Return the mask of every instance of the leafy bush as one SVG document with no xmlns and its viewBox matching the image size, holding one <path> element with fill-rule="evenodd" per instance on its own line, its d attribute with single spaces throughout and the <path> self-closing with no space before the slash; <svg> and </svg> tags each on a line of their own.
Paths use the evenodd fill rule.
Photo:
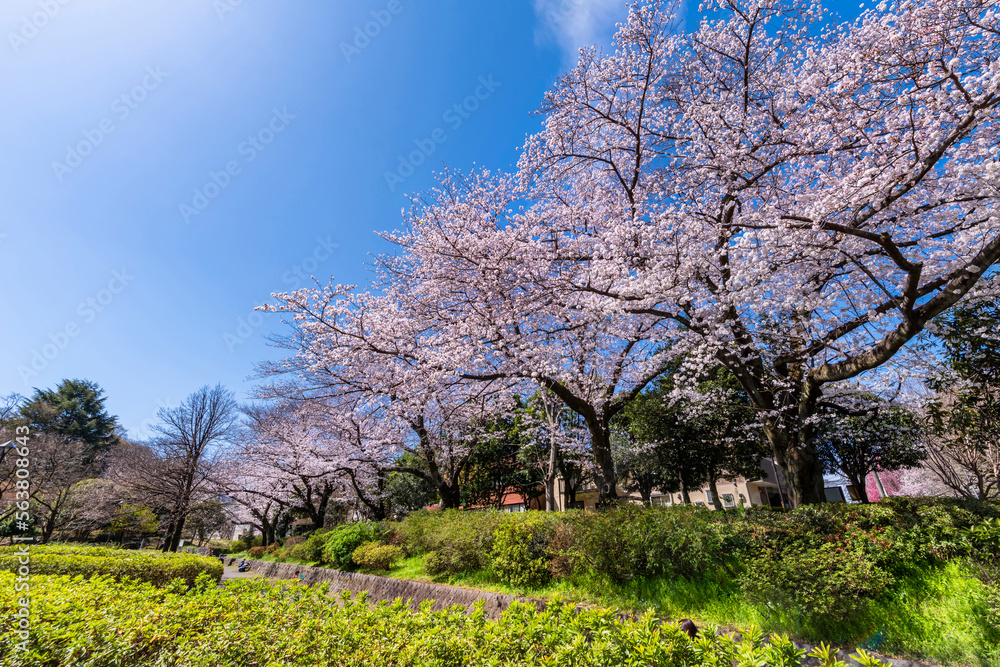
<svg viewBox="0 0 1000 667">
<path fill-rule="evenodd" d="M 176 665 L 199 666 L 340 665 L 346 667 L 371 667 L 375 665 L 499 665 L 603 667 L 638 664 L 653 667 L 694 667 L 737 664 L 800 665 L 803 654 L 785 637 L 772 637 L 768 644 L 754 627 L 742 630 L 743 641 L 708 633 L 693 641 L 674 624 L 659 625 L 651 615 L 620 621 L 610 609 L 573 610 L 572 606 L 554 605 L 541 612 L 532 606 L 512 605 L 499 621 L 485 621 L 481 609 L 469 615 L 461 607 L 434 613 L 427 602 L 413 613 L 401 602 L 371 606 L 364 595 L 329 599 L 327 586 L 276 585 L 264 580 L 239 580 L 220 588 L 207 578 L 187 592 L 178 586 L 161 589 L 135 581 L 116 583 L 108 578 L 40 577 L 33 582 L 30 652 L 15 649 L 20 640 L 16 632 L 0 633 L 0 653 L 9 667 L 90 667 Z M 0 573 L 0 615 L 10 618 L 17 607 L 14 573 Z"/>
<path fill-rule="evenodd" d="M 751 562 L 742 580 L 744 590 L 750 600 L 769 609 L 791 610 L 820 621 L 842 620 L 852 613 L 862 613 L 870 602 L 881 596 L 892 582 L 891 576 L 860 553 L 837 548 L 832 545 L 825 545 L 820 548 L 799 553 L 785 552 L 780 559 L 759 558 Z"/>
<path fill-rule="evenodd" d="M 263 537 L 260 535 L 245 535 L 240 538 L 231 542 L 230 547 L 230 552 L 235 553 L 247 552 L 251 548 L 257 546 L 262 546 L 263 542 Z"/>
<path fill-rule="evenodd" d="M 713 514 L 704 508 L 645 508 L 633 505 L 624 505 L 599 512 L 576 512 L 567 517 L 567 521 L 574 525 L 577 542 L 570 550 L 574 569 L 591 571 L 617 582 L 624 582 L 640 577 L 659 575 L 679 575 L 691 577 L 719 567 L 733 568 L 738 562 L 739 556 L 747 551 L 748 543 L 739 531 L 732 530 L 727 524 L 713 522 L 707 515 Z"/>
<path fill-rule="evenodd" d="M 451 572 L 452 564 L 452 560 L 448 555 L 438 551 L 431 551 L 424 556 L 423 563 L 424 572 L 434 577 Z"/>
<path fill-rule="evenodd" d="M 546 547 L 551 537 L 551 521 L 544 521 L 544 516 L 533 516 L 522 519 L 504 521 L 495 530 L 490 560 L 492 570 L 502 580 L 515 586 L 538 586 L 544 584 L 549 578 L 549 561 L 546 555 Z"/>
<path fill-rule="evenodd" d="M 496 528 L 509 514 L 493 511 L 474 511 L 447 510 L 443 511 L 418 511 L 407 516 L 396 528 L 405 553 L 409 555 L 436 552 L 435 561 L 441 568 L 438 573 L 454 573 L 484 569 L 489 566 L 489 555 L 492 549 L 493 535 Z"/>
<path fill-rule="evenodd" d="M 291 548 L 286 548 L 285 555 L 288 558 L 292 558 L 311 563 L 317 563 L 323 561 L 323 551 L 326 539 L 324 533 L 317 532 L 307 538 L 301 537 L 293 537 L 286 541 L 286 545 L 293 540 L 302 540 L 292 544 Z"/>
<path fill-rule="evenodd" d="M 371 522 L 357 522 L 336 527 L 325 536 L 325 545 L 323 549 L 323 561 L 342 569 L 349 569 L 352 565 L 352 558 L 354 551 L 364 543 L 377 539 L 377 525 Z"/>
<path fill-rule="evenodd" d="M 403 557 L 402 549 L 398 546 L 386 545 L 376 541 L 369 541 L 360 546 L 352 553 L 352 560 L 357 566 L 371 570 L 389 570 Z"/>
<path fill-rule="evenodd" d="M 502 579 L 504 566 L 491 561 L 498 527 L 523 521 L 528 528 L 501 529 L 530 534 L 534 544 L 549 543 L 545 551 L 546 565 L 553 576 L 594 575 L 619 583 L 657 576 L 679 576 L 692 579 L 718 572 L 732 580 L 759 558 L 771 562 L 834 544 L 893 577 L 903 576 L 925 566 L 987 551 L 988 538 L 975 538 L 970 531 L 1000 515 L 1000 502 L 894 498 L 871 505 L 831 504 L 805 507 L 790 512 L 761 507 L 722 512 L 692 507 L 649 508 L 626 504 L 600 512 L 518 513 L 443 511 L 414 513 L 382 530 L 392 533 L 407 555 L 430 554 L 425 563 L 431 575 L 493 569 Z M 535 547 L 531 561 L 541 557 Z"/>
<path fill-rule="evenodd" d="M 306 542 L 308 538 L 305 536 L 291 536 L 285 540 L 282 546 L 287 549 Z"/>
<path fill-rule="evenodd" d="M 573 574 L 573 550 L 579 539 L 573 526 L 562 521 L 553 525 L 553 534 L 548 546 L 548 551 L 551 559 L 548 566 L 550 576 L 557 578 L 567 577 Z"/>
<path fill-rule="evenodd" d="M 88 578 L 106 574 L 117 579 L 132 578 L 159 586 L 167 585 L 172 579 L 181 579 L 190 587 L 198 576 L 204 573 L 217 582 L 221 579 L 223 567 L 218 559 L 194 555 L 70 545 L 31 545 L 29 553 L 31 575 L 78 575 Z M 18 547 L 0 547 L 0 571 L 18 571 L 23 556 Z"/>
<path fill-rule="evenodd" d="M 261 558 L 266 552 L 266 547 L 260 546 L 255 547 L 251 547 L 248 551 L 248 556 L 255 559 Z"/>
</svg>

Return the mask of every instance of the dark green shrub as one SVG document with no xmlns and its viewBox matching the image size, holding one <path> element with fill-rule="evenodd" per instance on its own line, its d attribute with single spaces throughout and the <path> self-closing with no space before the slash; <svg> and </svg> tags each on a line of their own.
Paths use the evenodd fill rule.
<svg viewBox="0 0 1000 667">
<path fill-rule="evenodd" d="M 543 585 L 549 578 L 549 560 L 546 554 L 546 548 L 551 538 L 551 522 L 545 522 L 543 516 L 531 516 L 515 515 L 511 519 L 503 522 L 495 529 L 490 559 L 490 564 L 493 571 L 501 580 L 518 587 Z"/>
<path fill-rule="evenodd" d="M 843 620 L 853 613 L 863 612 L 871 602 L 883 594 L 892 582 L 892 576 L 860 553 L 846 550 L 829 544 L 820 548 L 799 552 L 787 551 L 779 558 L 761 558 L 751 561 L 741 580 L 742 587 L 749 600 L 767 609 L 797 612 L 813 621 L 834 621 Z"/>
<path fill-rule="evenodd" d="M 446 571 L 451 572 L 471 571 L 488 567 L 494 529 L 508 514 L 495 511 L 472 511 L 447 510 L 443 511 L 420 511 L 409 514 L 397 527 L 405 554 L 414 555 L 436 551 L 447 565 Z"/>
<path fill-rule="evenodd" d="M 550 575 L 555 578 L 567 577 L 573 574 L 574 570 L 573 563 L 573 555 L 577 550 L 579 538 L 574 526 L 562 521 L 554 524 L 552 537 L 547 547 L 550 560 L 548 567 Z"/>
<path fill-rule="evenodd" d="M 390 570 L 403 557 L 402 549 L 398 546 L 386 545 L 376 541 L 371 541 L 363 544 L 352 553 L 352 561 L 359 567 L 371 570 Z"/>
<path fill-rule="evenodd" d="M 297 537 L 289 538 L 289 541 L 302 539 L 298 541 L 290 547 L 286 549 L 285 556 L 288 558 L 292 558 L 312 563 L 322 562 L 323 558 L 323 549 L 325 545 L 325 534 L 317 532 L 307 538 L 303 537 L 301 538 Z"/>
<path fill-rule="evenodd" d="M 365 542 L 377 540 L 377 525 L 371 522 L 357 522 L 336 527 L 325 536 L 325 545 L 323 549 L 323 561 L 342 569 L 350 568 L 353 564 L 352 557 L 355 550 Z"/>
<path fill-rule="evenodd" d="M 423 566 L 426 573 L 435 577 L 440 575 L 452 572 L 452 563 L 451 558 L 447 554 L 437 551 L 432 551 L 425 555 L 423 561 Z"/>
<path fill-rule="evenodd" d="M 748 542 L 739 532 L 729 529 L 726 524 L 713 519 L 711 511 L 695 508 L 645 508 L 634 505 L 622 505 L 598 512 L 573 513 L 566 519 L 575 526 L 577 542 L 572 551 L 573 568 L 578 571 L 592 571 L 618 582 L 624 582 L 639 577 L 659 575 L 695 576 L 715 567 L 736 567 L 741 554 L 747 551 Z"/>
</svg>

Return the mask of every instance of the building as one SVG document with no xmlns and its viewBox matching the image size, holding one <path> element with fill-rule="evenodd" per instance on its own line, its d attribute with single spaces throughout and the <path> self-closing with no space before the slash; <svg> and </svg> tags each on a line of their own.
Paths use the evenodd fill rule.
<svg viewBox="0 0 1000 667">
<path fill-rule="evenodd" d="M 787 483 L 779 466 L 770 458 L 760 460 L 764 474 L 760 479 L 749 480 L 739 477 L 734 480 L 719 480 L 716 486 L 723 509 L 753 506 L 790 507 Z M 560 477 L 555 480 L 556 512 L 571 509 L 595 510 L 599 497 L 598 487 L 592 482 L 587 483 L 577 491 L 574 503 L 569 501 L 565 480 Z M 523 495 L 512 489 L 503 495 L 499 511 L 521 512 L 531 509 L 543 510 L 546 506 L 544 492 L 527 502 Z M 857 491 L 842 480 L 827 476 L 825 490 L 827 502 L 860 502 Z M 684 505 L 683 494 L 679 492 L 669 493 L 654 491 L 649 499 L 653 506 Z M 707 485 L 689 493 L 692 505 L 714 509 L 712 493 Z M 643 502 L 638 492 L 627 492 L 619 487 L 618 498 L 637 503 Z M 481 507 L 470 507 L 469 509 L 485 509 Z"/>
<path fill-rule="evenodd" d="M 789 506 L 786 482 L 780 469 L 770 457 L 760 461 L 765 474 L 760 479 L 748 480 L 741 477 L 731 481 L 719 480 L 716 485 L 723 508 L 728 509 L 744 506 L 762 505 L 776 507 Z M 650 500 L 653 506 L 667 506 L 684 504 L 683 493 L 665 493 L 654 491 Z M 599 496 L 598 489 L 592 483 L 577 493 L 577 500 L 585 510 L 595 508 Z M 706 486 L 689 492 L 692 505 L 714 508 L 711 490 Z M 641 502 L 640 494 L 618 489 L 619 498 L 626 498 L 634 502 Z M 560 499 L 565 506 L 565 492 Z M 564 492 L 564 484 L 557 488 Z M 558 509 L 566 509 L 563 505 Z M 557 479 L 557 484 L 563 481 Z"/>
</svg>

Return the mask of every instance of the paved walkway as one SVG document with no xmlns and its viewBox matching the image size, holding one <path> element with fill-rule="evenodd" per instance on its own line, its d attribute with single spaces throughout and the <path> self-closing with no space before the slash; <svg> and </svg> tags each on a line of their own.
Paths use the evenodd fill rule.
<svg viewBox="0 0 1000 667">
<path fill-rule="evenodd" d="M 235 579 L 254 578 L 260 576 L 253 572 L 239 572 L 237 567 L 224 566 L 224 572 L 221 581 L 224 582 L 228 580 Z"/>
</svg>

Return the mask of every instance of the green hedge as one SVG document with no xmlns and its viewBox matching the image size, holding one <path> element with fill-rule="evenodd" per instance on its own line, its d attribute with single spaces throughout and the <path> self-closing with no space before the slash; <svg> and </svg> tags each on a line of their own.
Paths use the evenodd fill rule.
<svg viewBox="0 0 1000 667">
<path fill-rule="evenodd" d="M 353 561 L 353 555 L 356 550 L 365 543 L 378 539 L 380 535 L 379 524 L 372 522 L 363 521 L 355 523 L 344 524 L 336 527 L 321 538 L 324 542 L 322 557 L 324 563 L 328 563 L 340 569 L 349 569 L 358 564 Z"/>
<path fill-rule="evenodd" d="M 897 498 L 870 505 L 827 504 L 786 511 L 759 507 L 721 512 L 693 507 L 651 508 L 628 504 L 597 512 L 519 513 L 445 511 L 412 513 L 399 524 L 383 526 L 409 555 L 425 554 L 424 570 L 433 576 L 487 570 L 498 581 L 529 588 L 545 584 L 552 577 L 584 581 L 598 579 L 625 586 L 657 577 L 733 582 L 756 606 L 799 615 L 807 625 L 819 627 L 839 622 L 893 591 L 897 581 L 956 560 L 969 564 L 992 593 L 988 622 L 996 633 L 1000 612 L 1000 503 Z"/>
<path fill-rule="evenodd" d="M 31 575 L 81 575 L 86 578 L 105 574 L 120 579 L 128 577 L 160 586 L 165 585 L 174 579 L 181 579 L 190 587 L 202 572 L 217 582 L 221 579 L 223 567 L 218 559 L 190 554 L 118 549 L 102 547 L 67 545 L 31 545 L 29 549 Z M 0 547 L 0 571 L 18 571 L 22 557 L 19 547 Z"/>
<path fill-rule="evenodd" d="M 189 667 L 247 667 L 337 665 L 345 667 L 489 665 L 607 667 L 692 667 L 739 664 L 800 666 L 803 657 L 786 638 L 773 638 L 767 646 L 753 629 L 743 631 L 743 643 L 708 633 L 693 642 L 675 625 L 658 625 L 649 614 L 638 620 L 620 621 L 611 610 L 585 610 L 577 613 L 569 606 L 556 605 L 544 611 L 515 604 L 496 622 L 484 620 L 481 607 L 468 616 L 461 608 L 432 613 L 427 602 L 414 614 L 400 602 L 369 607 L 364 597 L 342 596 L 343 607 L 328 597 L 327 586 L 274 585 L 262 580 L 241 580 L 219 588 L 206 576 L 189 591 L 178 584 L 162 588 L 131 580 L 117 583 L 109 577 L 38 577 L 32 582 L 32 621 L 26 653 L 16 648 L 21 639 L 15 632 L 0 633 L 0 653 L 9 667 L 100 667 L 174 665 Z M 0 615 L 9 619 L 17 609 L 13 573 L 0 573 Z"/>
</svg>

